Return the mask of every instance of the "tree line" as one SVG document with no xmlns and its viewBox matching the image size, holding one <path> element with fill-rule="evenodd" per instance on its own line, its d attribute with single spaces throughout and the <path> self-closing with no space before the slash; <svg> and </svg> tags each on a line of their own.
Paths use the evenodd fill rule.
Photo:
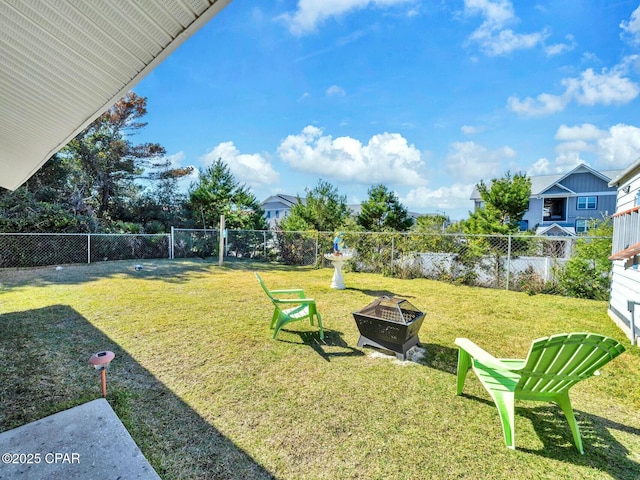
<svg viewBox="0 0 640 480">
<path fill-rule="evenodd" d="M 0 233 L 166 233 L 172 226 L 180 228 L 216 228 L 223 214 L 228 229 L 267 230 L 264 210 L 250 188 L 238 181 L 221 158 L 199 172 L 186 193 L 179 190 L 178 181 L 194 173 L 192 167 L 174 167 L 166 156 L 166 149 L 157 143 L 133 143 L 134 135 L 145 127 L 147 99 L 130 92 L 75 137 L 24 184 L 14 191 L 0 190 Z M 482 180 L 477 186 L 483 205 L 469 214 L 467 219 L 451 224 L 444 215 L 426 215 L 413 219 L 395 193 L 382 184 L 371 186 L 358 214 L 353 216 L 344 196 L 330 183 L 322 179 L 293 206 L 289 215 L 279 222 L 275 228 L 285 231 L 352 231 L 485 234 L 501 236 L 520 233 L 519 224 L 528 209 L 532 181 L 524 174 L 507 172 L 502 178 L 494 178 L 487 184 Z M 607 287 L 611 267 L 607 257 L 611 247 L 609 241 L 578 243 L 577 254 L 558 277 L 569 293 L 589 298 L 602 298 Z M 602 221 L 590 231 L 594 236 L 611 237 L 611 222 Z M 473 258 L 474 243 L 487 242 L 480 239 L 468 242 L 468 257 Z M 499 250 L 495 249 L 496 265 L 501 264 Z"/>
</svg>

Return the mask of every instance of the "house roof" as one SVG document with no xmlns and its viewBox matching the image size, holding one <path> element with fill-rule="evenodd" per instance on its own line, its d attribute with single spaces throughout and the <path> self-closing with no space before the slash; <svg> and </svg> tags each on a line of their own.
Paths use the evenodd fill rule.
<svg viewBox="0 0 640 480">
<path fill-rule="evenodd" d="M 279 202 L 286 206 L 291 207 L 298 203 L 298 197 L 290 195 L 282 194 L 277 194 L 271 196 L 264 200 L 261 204 L 263 206 L 268 203 L 272 203 Z M 306 204 L 306 198 L 300 198 L 301 203 Z"/>
<path fill-rule="evenodd" d="M 552 225 L 538 227 L 535 234 L 539 236 L 576 236 L 575 227 L 567 227 L 560 225 L 557 223 L 550 224 Z"/>
<path fill-rule="evenodd" d="M 124 95 L 140 80 L 189 37 L 232 0 L 112 0 L 106 1 L 84 0 L 52 0 L 37 3 L 0 0 L 0 187 L 15 189 L 27 180 L 55 153 Z"/>
<path fill-rule="evenodd" d="M 598 171 L 582 163 L 566 173 L 562 174 L 557 174 L 534 176 L 530 176 L 531 182 L 531 196 L 537 196 L 544 195 L 545 192 L 555 187 L 566 191 L 569 195 L 576 194 L 561 183 L 571 175 L 577 173 L 591 173 L 605 181 L 608 182 L 613 178 L 620 174 L 621 170 L 616 170 Z M 481 198 L 476 185 L 470 197 L 471 200 L 480 200 Z M 486 184 L 490 186 L 490 181 Z"/>
<path fill-rule="evenodd" d="M 640 159 L 632 164 L 626 169 L 620 172 L 607 184 L 611 187 L 617 186 L 618 187 L 623 187 L 626 182 L 640 173 Z"/>
</svg>

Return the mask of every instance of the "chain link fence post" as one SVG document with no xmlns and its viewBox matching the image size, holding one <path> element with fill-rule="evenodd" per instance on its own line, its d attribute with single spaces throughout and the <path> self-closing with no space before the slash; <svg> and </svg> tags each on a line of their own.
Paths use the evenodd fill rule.
<svg viewBox="0 0 640 480">
<path fill-rule="evenodd" d="M 512 241 L 512 236 L 510 233 L 508 236 L 507 261 L 506 275 L 505 282 L 506 290 L 509 290 L 510 275 L 511 269 L 511 263 Z"/>
</svg>

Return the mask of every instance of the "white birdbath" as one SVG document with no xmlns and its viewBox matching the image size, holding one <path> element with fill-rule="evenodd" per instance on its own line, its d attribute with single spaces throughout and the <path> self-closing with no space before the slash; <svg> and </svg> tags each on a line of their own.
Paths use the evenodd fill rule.
<svg viewBox="0 0 640 480">
<path fill-rule="evenodd" d="M 324 256 L 327 260 L 331 261 L 334 267 L 334 272 L 331 283 L 330 287 L 332 288 L 341 290 L 346 288 L 342 272 L 342 268 L 345 262 L 352 258 L 353 254 L 346 254 L 336 255 L 332 253 L 324 254 Z"/>
</svg>

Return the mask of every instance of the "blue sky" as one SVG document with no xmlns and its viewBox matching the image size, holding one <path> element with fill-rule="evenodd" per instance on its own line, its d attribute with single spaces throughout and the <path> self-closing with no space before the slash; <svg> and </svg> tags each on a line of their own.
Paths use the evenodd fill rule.
<svg viewBox="0 0 640 480">
<path fill-rule="evenodd" d="M 303 195 L 321 179 L 331 182 L 350 204 L 365 201 L 369 187 L 380 182 L 395 192 L 408 210 L 422 213 L 445 212 L 454 220 L 466 218 L 473 205 L 469 198 L 475 183 L 504 175 L 507 170 L 535 175 L 566 172 L 582 161 L 599 170 L 624 169 L 640 157 L 640 7 L 638 1 L 590 0 L 505 1 L 335 0 L 234 0 L 137 85 L 135 92 L 148 98 L 148 126 L 135 140 L 162 143 L 175 165 L 203 168 L 222 157 L 238 180 L 249 185 L 260 201 L 275 193 Z"/>
</svg>

